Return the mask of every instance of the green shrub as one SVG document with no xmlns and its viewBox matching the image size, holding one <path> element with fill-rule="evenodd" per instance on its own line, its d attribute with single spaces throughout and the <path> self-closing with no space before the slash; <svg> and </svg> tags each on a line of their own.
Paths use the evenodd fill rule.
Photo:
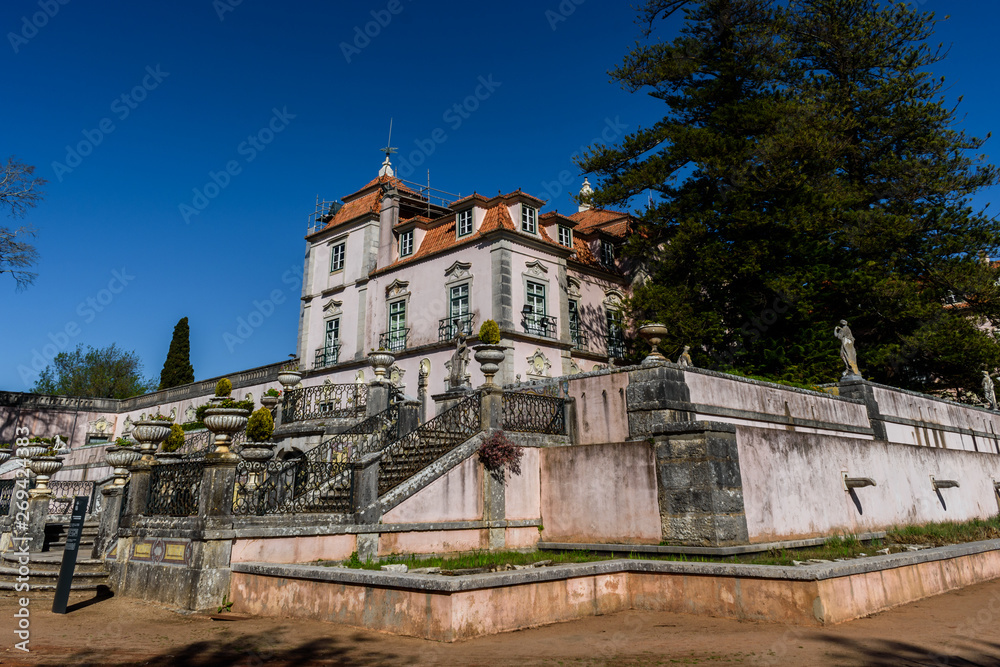
<svg viewBox="0 0 1000 667">
<path fill-rule="evenodd" d="M 171 432 L 162 444 L 161 448 L 163 452 L 173 452 L 178 450 L 184 445 L 185 439 L 185 432 L 181 426 L 175 423 L 171 425 Z"/>
<path fill-rule="evenodd" d="M 120 447 L 133 447 L 135 443 L 124 437 L 118 437 L 114 442 L 113 446 Z"/>
<path fill-rule="evenodd" d="M 233 388 L 231 381 L 227 378 L 222 378 L 217 382 L 215 392 L 215 397 L 230 397 Z"/>
<path fill-rule="evenodd" d="M 263 407 L 252 413 L 247 422 L 246 432 L 247 440 L 251 442 L 263 442 L 270 439 L 274 430 L 274 421 L 270 411 Z"/>
<path fill-rule="evenodd" d="M 274 388 L 270 388 L 265 391 L 263 395 L 266 396 L 280 397 L 280 391 Z"/>
<path fill-rule="evenodd" d="M 500 330 L 498 325 L 493 319 L 488 319 L 482 323 L 479 332 L 479 338 L 481 343 L 488 345 L 496 345 L 500 343 L 501 339 Z"/>
<path fill-rule="evenodd" d="M 237 408 L 245 410 L 252 413 L 255 407 L 255 403 L 252 399 L 236 401 L 230 398 L 227 398 L 220 402 L 209 403 L 196 407 L 196 422 L 200 424 L 204 421 L 205 413 L 209 408 Z"/>
<path fill-rule="evenodd" d="M 147 419 L 155 421 L 165 421 L 172 422 L 173 420 L 171 417 L 163 415 L 159 413 L 155 415 L 150 415 Z"/>
</svg>

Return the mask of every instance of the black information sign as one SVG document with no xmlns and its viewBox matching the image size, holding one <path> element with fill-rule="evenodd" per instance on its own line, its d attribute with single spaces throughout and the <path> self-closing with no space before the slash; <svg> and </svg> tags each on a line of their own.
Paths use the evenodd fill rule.
<svg viewBox="0 0 1000 667">
<path fill-rule="evenodd" d="M 74 500 L 73 510 L 62 561 L 52 610 L 53 613 L 63 614 L 67 613 L 67 605 L 78 554 L 78 550 L 85 516 L 89 498 L 85 496 L 77 496 Z"/>
</svg>

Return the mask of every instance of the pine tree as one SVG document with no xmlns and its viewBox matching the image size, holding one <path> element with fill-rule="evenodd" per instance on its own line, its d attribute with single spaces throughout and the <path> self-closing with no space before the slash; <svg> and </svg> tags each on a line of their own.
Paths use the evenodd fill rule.
<svg viewBox="0 0 1000 667">
<path fill-rule="evenodd" d="M 172 339 L 169 347 L 168 354 L 161 372 L 159 390 L 194 382 L 194 372 L 190 360 L 190 350 L 188 317 L 184 317 L 179 320 L 174 329 Z"/>
<path fill-rule="evenodd" d="M 1000 181 L 996 168 L 973 154 L 984 142 L 954 129 L 957 112 L 943 100 L 944 82 L 927 71 L 944 56 L 925 44 L 933 31 L 933 15 L 920 13 L 905 3 L 880 5 L 874 0 L 794 0 L 786 5 L 768 0 L 650 0 L 642 11 L 650 31 L 666 15 L 682 9 L 686 20 L 676 40 L 637 46 L 611 75 L 631 91 L 645 90 L 668 107 L 664 119 L 627 137 L 618 146 L 595 146 L 581 160 L 582 169 L 600 175 L 597 202 L 621 205 L 649 190 L 659 195 L 643 214 L 629 250 L 644 261 L 650 280 L 635 290 L 632 305 L 635 318 L 664 321 L 671 328 L 665 346 L 693 345 L 696 363 L 803 382 L 834 381 L 843 368 L 832 329 L 841 319 L 848 320 L 855 335 L 863 374 L 879 381 L 927 391 L 977 387 L 980 370 L 1000 365 L 1000 344 L 979 325 L 1000 319 L 999 270 L 979 259 L 1000 246 L 1000 223 L 968 205 L 968 195 Z M 960 306 L 944 306 L 952 294 Z"/>
</svg>

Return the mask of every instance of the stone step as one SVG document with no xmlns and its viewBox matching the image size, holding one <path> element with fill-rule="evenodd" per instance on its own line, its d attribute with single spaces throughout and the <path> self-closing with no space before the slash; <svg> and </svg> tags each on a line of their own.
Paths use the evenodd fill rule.
<svg viewBox="0 0 1000 667">
<path fill-rule="evenodd" d="M 40 552 L 29 552 L 28 557 L 29 563 L 32 573 L 39 572 L 53 572 L 57 574 L 61 566 L 63 555 L 63 550 Z M 90 558 L 91 548 L 80 549 L 75 572 L 86 572 L 105 573 L 103 560 Z M 11 550 L 0 557 L 0 571 L 8 569 L 16 570 L 19 564 L 19 555 Z"/>
</svg>

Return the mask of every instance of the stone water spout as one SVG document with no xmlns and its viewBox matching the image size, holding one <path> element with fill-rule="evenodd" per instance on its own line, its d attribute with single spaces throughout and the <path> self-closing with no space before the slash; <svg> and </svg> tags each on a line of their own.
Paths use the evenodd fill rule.
<svg viewBox="0 0 1000 667">
<path fill-rule="evenodd" d="M 846 472 L 843 476 L 844 491 L 848 491 L 852 489 L 861 488 L 869 486 L 877 486 L 876 482 L 872 478 L 866 477 L 848 477 Z"/>
<path fill-rule="evenodd" d="M 932 485 L 935 490 L 946 488 L 956 488 L 960 487 L 959 481 L 953 480 L 949 480 L 937 479 L 933 476 L 930 477 Z"/>
</svg>

